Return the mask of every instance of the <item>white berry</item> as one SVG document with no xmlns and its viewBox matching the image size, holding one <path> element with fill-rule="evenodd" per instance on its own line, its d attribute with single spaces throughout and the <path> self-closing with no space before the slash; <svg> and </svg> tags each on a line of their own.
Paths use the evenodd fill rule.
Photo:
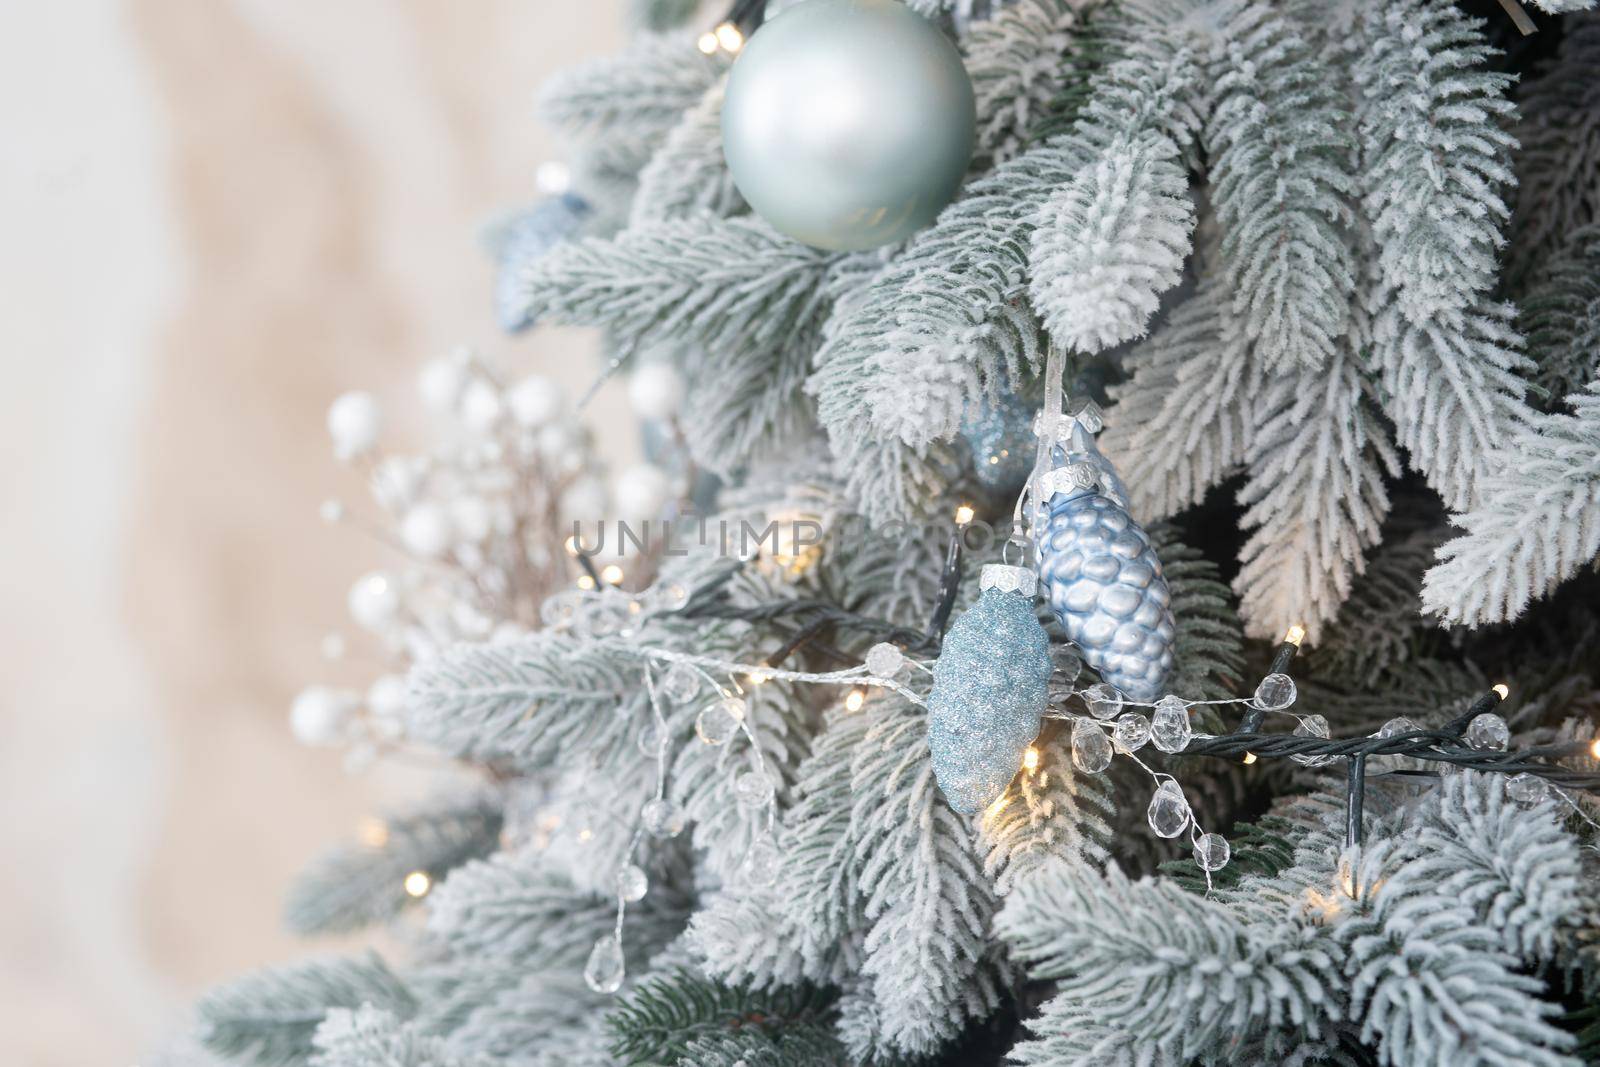
<svg viewBox="0 0 1600 1067">
<path fill-rule="evenodd" d="M 401 541 L 408 550 L 422 558 L 435 558 L 445 553 L 453 544 L 454 532 L 449 517 L 441 506 L 430 503 L 420 503 L 409 509 L 402 521 L 400 529 Z"/>
<path fill-rule="evenodd" d="M 666 419 L 677 413 L 681 405 L 684 389 L 681 377 L 671 364 L 663 362 L 644 364 L 634 371 L 628 386 L 629 399 L 636 413 L 646 419 Z"/>
<path fill-rule="evenodd" d="M 376 398 L 365 392 L 348 392 L 338 397 L 330 406 L 327 415 L 327 427 L 333 442 L 336 456 L 341 459 L 350 459 L 370 452 L 376 445 L 382 426 L 382 413 Z"/>
<path fill-rule="evenodd" d="M 353 693 L 324 686 L 312 686 L 299 693 L 291 706 L 290 717 L 291 731 L 296 739 L 305 745 L 322 746 L 336 744 L 345 737 L 352 716 L 359 703 Z"/>
<path fill-rule="evenodd" d="M 513 417 L 521 426 L 531 429 L 538 429 L 553 422 L 561 413 L 564 403 L 564 395 L 561 386 L 552 379 L 541 376 L 532 376 L 524 379 L 511 389 L 507 398 Z"/>
<path fill-rule="evenodd" d="M 400 613 L 402 599 L 396 582 L 388 573 L 374 572 L 361 577 L 352 585 L 347 598 L 347 607 L 352 618 L 361 626 L 369 630 L 381 630 L 394 622 Z"/>
</svg>

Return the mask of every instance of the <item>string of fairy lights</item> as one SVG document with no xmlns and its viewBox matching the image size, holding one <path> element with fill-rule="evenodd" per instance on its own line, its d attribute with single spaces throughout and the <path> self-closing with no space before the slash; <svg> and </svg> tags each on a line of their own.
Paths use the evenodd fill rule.
<svg viewBox="0 0 1600 1067">
<path fill-rule="evenodd" d="M 1249 696 L 1195 701 L 1172 693 L 1152 702 L 1131 701 L 1103 682 L 1079 688 L 1075 677 L 1056 687 L 1045 718 L 1070 724 L 1070 758 L 1077 772 L 1101 773 L 1118 754 L 1139 766 L 1154 784 L 1146 818 L 1155 834 L 1168 840 L 1185 835 L 1207 882 L 1232 859 L 1227 840 L 1199 825 L 1176 776 L 1154 767 L 1139 755 L 1147 745 L 1169 756 L 1205 756 L 1251 764 L 1263 759 L 1287 758 L 1310 768 L 1347 764 L 1347 844 L 1361 845 L 1368 761 L 1386 757 L 1503 774 L 1508 796 L 1527 805 L 1559 798 L 1584 815 L 1564 790 L 1600 791 L 1600 776 L 1558 762 L 1581 754 L 1600 759 L 1600 741 L 1510 750 L 1508 725 L 1494 710 L 1510 695 L 1506 685 L 1496 685 L 1441 727 L 1429 728 L 1397 719 L 1370 737 L 1334 739 L 1323 715 L 1290 711 L 1298 695 L 1290 670 L 1304 638 L 1303 628 L 1293 626 L 1275 651 L 1267 672 Z M 735 606 L 717 592 L 739 568 L 731 568 L 696 590 L 667 598 L 687 617 L 802 621 L 794 634 L 778 651 L 758 663 L 631 643 L 632 630 L 609 630 L 620 638 L 608 650 L 639 659 L 654 726 L 655 784 L 618 875 L 616 925 L 596 943 L 585 976 L 592 988 L 605 993 L 620 987 L 625 969 L 621 938 L 627 906 L 643 897 L 647 880 L 633 857 L 646 836 L 672 837 L 684 829 L 683 812 L 666 796 L 669 736 L 665 706 L 705 701 L 695 721 L 696 738 L 706 745 L 723 745 L 742 735 L 755 765 L 737 777 L 733 794 L 742 807 L 761 809 L 763 830 L 748 849 L 737 876 L 753 888 L 771 887 L 778 877 L 781 854 L 776 837 L 776 783 L 763 756 L 747 698 L 751 688 L 773 681 L 845 689 L 844 709 L 857 713 L 876 689 L 926 709 L 933 659 L 917 659 L 911 651 L 936 651 L 947 611 L 936 612 L 930 632 L 913 631 L 818 600 L 786 600 Z M 893 638 L 871 644 L 862 660 L 831 671 L 800 670 L 780 665 L 804 647 L 840 659 L 846 655 L 818 640 L 828 628 Z M 1237 728 L 1221 735 L 1194 732 L 1190 714 L 1198 708 L 1239 711 Z M 940 604 L 951 602 L 962 571 L 958 532 L 949 554 Z M 1021 762 L 1024 776 L 1040 773 L 1041 749 L 1030 745 Z M 1436 775 L 1411 766 L 1372 775 L 1425 780 Z M 1295 721 L 1292 733 L 1265 732 L 1268 715 Z M 584 629 L 581 605 L 557 625 Z M 623 593 L 602 590 L 584 597 L 591 603 Z M 993 816 L 1010 800 L 1003 794 L 986 815 Z"/>
</svg>

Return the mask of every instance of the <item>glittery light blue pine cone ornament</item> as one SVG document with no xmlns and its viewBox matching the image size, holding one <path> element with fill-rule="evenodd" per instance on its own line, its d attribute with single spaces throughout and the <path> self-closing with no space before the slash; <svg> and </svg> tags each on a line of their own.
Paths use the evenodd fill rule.
<svg viewBox="0 0 1600 1067">
<path fill-rule="evenodd" d="M 1086 664 L 1129 699 L 1148 702 L 1160 697 L 1174 661 L 1175 628 L 1169 586 L 1147 535 L 1127 510 L 1125 492 L 1084 424 L 1075 419 L 1062 443 L 1066 462 L 1043 475 L 1040 495 L 1045 507 L 1034 516 L 1034 536 L 1043 594 Z"/>
<path fill-rule="evenodd" d="M 592 211 L 590 204 L 580 196 L 569 192 L 541 201 L 502 225 L 491 238 L 497 265 L 495 300 L 498 321 L 505 331 L 515 333 L 530 327 L 536 318 L 536 310 L 529 301 L 527 276 L 543 257 L 557 246 L 576 235 Z"/>
<path fill-rule="evenodd" d="M 934 668 L 934 683 L 928 704 L 929 743 L 936 780 L 953 810 L 970 815 L 982 810 L 1003 792 L 1020 769 L 1027 746 L 1037 737 L 1047 702 L 1047 686 L 1052 669 L 1047 636 L 1033 611 L 1036 575 L 1026 568 L 990 564 L 981 571 L 979 600 L 952 625 Z"/>
<path fill-rule="evenodd" d="M 976 479 L 985 489 L 999 493 L 1016 493 L 1032 472 L 1036 451 L 1036 438 L 1032 431 L 1033 409 L 1012 393 L 1006 392 L 994 401 L 986 402 L 980 411 L 962 426 L 961 433 L 971 450 Z"/>
</svg>

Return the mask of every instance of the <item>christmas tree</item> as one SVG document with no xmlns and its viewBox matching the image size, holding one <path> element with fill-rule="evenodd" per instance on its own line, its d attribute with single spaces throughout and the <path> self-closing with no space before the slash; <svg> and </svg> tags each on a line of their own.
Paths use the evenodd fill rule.
<svg viewBox="0 0 1600 1067">
<path fill-rule="evenodd" d="M 493 231 L 499 319 L 511 332 L 556 323 L 600 327 L 656 446 L 655 460 L 597 496 L 578 417 L 541 378 L 512 385 L 478 356 L 430 364 L 423 393 L 460 417 L 460 437 L 425 462 L 376 462 L 375 491 L 415 569 L 361 579 L 350 608 L 404 663 L 365 696 L 312 688 L 295 703 L 296 732 L 369 758 L 423 747 L 472 771 L 480 785 L 377 822 L 314 865 L 290 894 L 290 924 L 310 936 L 389 924 L 410 943 L 403 956 L 327 958 L 241 977 L 198 1004 L 196 1061 L 326 1067 L 1261 1064 L 1566 1065 L 1600 1061 L 1600 577 L 1600 19 L 1591 0 L 1272 0 L 806 0 L 737 3 L 720 21 L 686 0 L 637 0 L 638 42 L 544 86 L 542 114 L 571 136 L 572 183 Z M 371 456 L 379 413 L 359 394 L 329 412 L 340 453 Z"/>
</svg>

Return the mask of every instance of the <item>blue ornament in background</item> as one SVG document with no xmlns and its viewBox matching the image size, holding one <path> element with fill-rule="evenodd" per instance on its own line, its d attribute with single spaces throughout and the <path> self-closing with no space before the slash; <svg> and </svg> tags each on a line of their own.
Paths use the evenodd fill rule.
<svg viewBox="0 0 1600 1067">
<path fill-rule="evenodd" d="M 1038 735 L 1047 702 L 1047 688 L 1052 669 L 1048 638 L 1033 611 L 1036 576 L 1030 569 L 1000 565 L 982 567 L 979 600 L 952 625 L 934 668 L 934 682 L 928 705 L 929 743 L 935 777 L 951 808 L 963 814 L 975 814 L 999 797 L 1020 769 L 1026 749 Z"/>
<path fill-rule="evenodd" d="M 497 262 L 495 293 L 496 312 L 501 328 L 514 334 L 533 325 L 537 313 L 528 300 L 527 275 L 549 251 L 576 235 L 592 211 L 588 201 L 570 192 L 543 200 L 501 226 L 491 239 Z"/>
<path fill-rule="evenodd" d="M 1032 471 L 1036 455 L 1036 439 L 1032 431 L 1033 409 L 1011 393 L 1006 391 L 997 401 L 985 403 L 981 411 L 961 428 L 961 434 L 970 446 L 976 478 L 984 488 L 998 493 L 1015 492 L 1020 489 Z"/>
<path fill-rule="evenodd" d="M 1131 700 L 1148 703 L 1161 695 L 1174 661 L 1175 627 L 1169 587 L 1147 534 L 1128 513 L 1126 492 L 1107 459 L 1098 451 L 1089 425 L 1075 417 L 1060 445 L 1065 463 L 1044 474 L 1033 528 L 1040 577 L 1046 599 L 1087 665 Z"/>
</svg>

